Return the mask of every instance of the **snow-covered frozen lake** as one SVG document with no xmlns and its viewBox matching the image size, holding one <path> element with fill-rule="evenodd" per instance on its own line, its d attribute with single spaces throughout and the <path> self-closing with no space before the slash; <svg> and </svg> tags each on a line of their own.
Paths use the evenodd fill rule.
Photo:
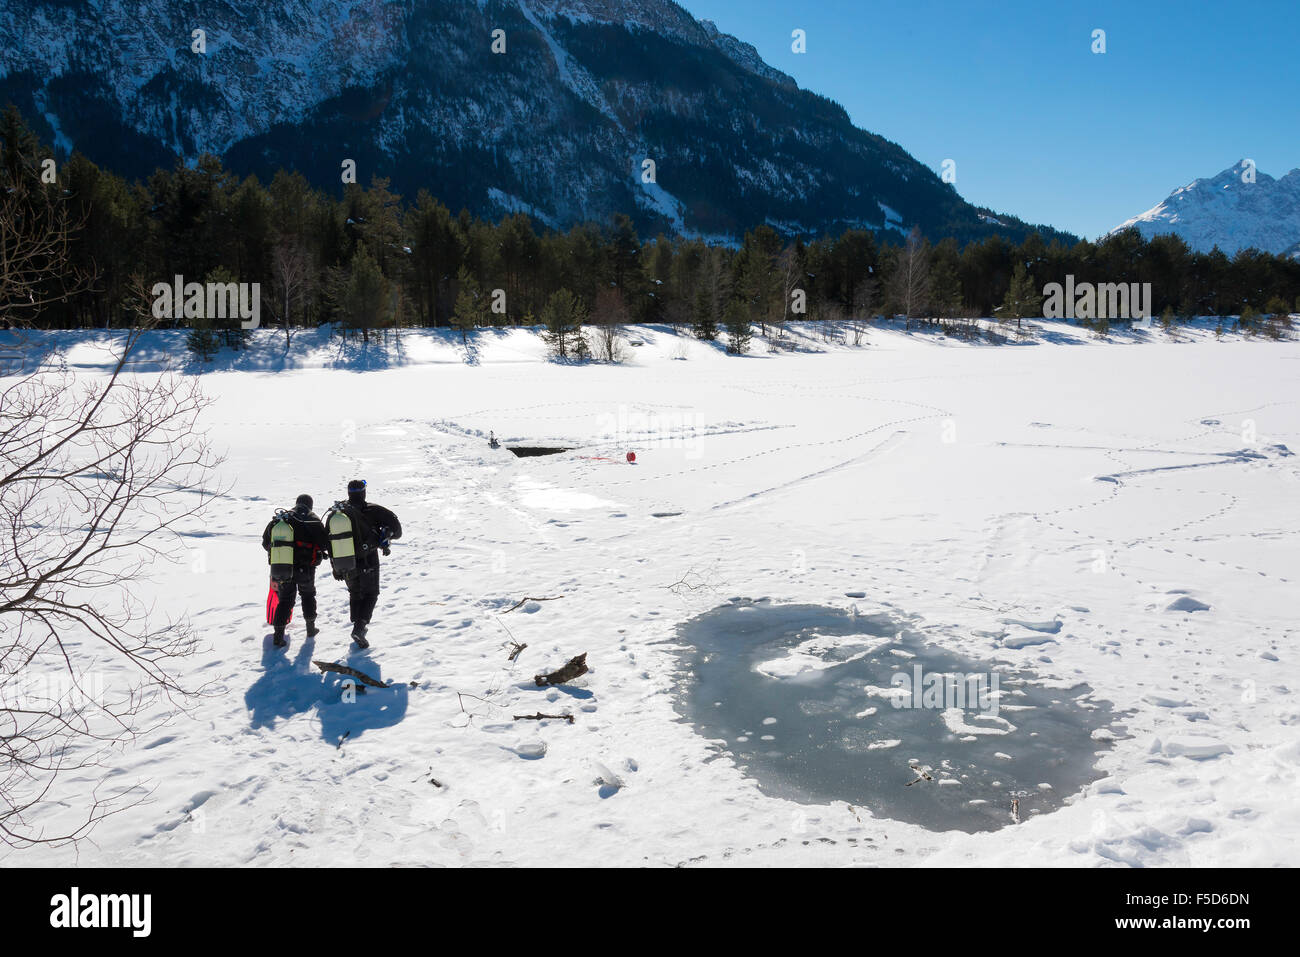
<svg viewBox="0 0 1300 957">
<path fill-rule="evenodd" d="M 1300 395 L 1300 344 L 1217 340 L 1206 328 L 1105 345 L 1061 325 L 1041 345 L 990 347 L 875 330 L 861 349 L 804 338 L 802 351 L 734 358 L 660 328 L 638 329 L 625 366 L 556 366 L 529 331 L 482 334 L 471 365 L 454 336 L 410 333 L 364 357 L 303 333 L 287 366 L 276 333 L 265 332 L 253 352 L 204 376 L 215 403 L 207 417 L 233 490 L 189 536 L 186 559 L 139 586 L 166 612 L 189 612 L 207 645 L 186 670 L 216 690 L 185 717 L 116 754 L 106 788 L 144 782 L 154 789 L 148 803 L 108 818 L 83 847 L 0 854 L 3 863 L 168 864 L 996 865 L 1245 865 L 1300 864 L 1300 690 L 1295 627 L 1300 579 Z M 954 657 L 1026 672 L 1064 697 L 1082 685 L 1122 717 L 1123 734 L 1093 741 L 1098 777 L 1054 809 L 990 831 L 936 830 L 829 797 L 775 795 L 678 714 L 681 624 L 739 597 L 892 617 Z M 307 491 L 325 508 L 354 476 L 368 479 L 371 499 L 397 511 L 407 532 L 388 558 L 368 653 L 349 651 L 343 588 L 321 575 L 321 636 L 307 644 L 296 616 L 287 652 L 272 650 L 263 617 L 267 572 L 258 536 L 274 510 Z M 345 662 L 395 683 L 345 702 L 337 680 L 311 669 L 312 658 Z M 586 651 L 591 672 L 568 687 L 538 689 L 531 679 Z M 487 447 L 489 429 L 504 443 L 574 447 L 568 454 L 522 459 Z M 93 371 L 97 352 L 85 342 L 69 349 L 69 361 Z M 903 788 L 915 750 L 898 747 L 897 759 Z M 88 792 L 90 778 L 69 782 L 66 800 Z M 39 817 L 53 825 L 67 810 L 52 802 Z M 575 720 L 514 720 L 541 711 Z M 505 611 L 525 596 L 554 598 Z M 509 661 L 511 639 L 528 647 Z"/>
</svg>

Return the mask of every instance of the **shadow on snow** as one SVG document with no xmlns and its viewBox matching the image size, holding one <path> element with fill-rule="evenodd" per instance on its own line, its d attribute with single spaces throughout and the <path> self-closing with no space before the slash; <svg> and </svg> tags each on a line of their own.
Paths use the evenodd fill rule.
<svg viewBox="0 0 1300 957">
<path fill-rule="evenodd" d="M 395 726 L 406 716 L 409 687 L 400 683 L 386 689 L 369 688 L 343 675 L 317 672 L 312 665 L 315 643 L 313 639 L 305 639 L 291 660 L 289 650 L 276 648 L 268 635 L 264 640 L 261 674 L 244 695 L 252 728 L 274 728 L 277 721 L 315 710 L 319 720 L 322 739 L 336 745 L 345 737 L 352 741 L 367 731 Z M 343 663 L 382 681 L 381 666 L 365 651 L 354 648 Z M 345 701 L 345 681 L 355 687 L 355 700 L 350 703 Z"/>
</svg>

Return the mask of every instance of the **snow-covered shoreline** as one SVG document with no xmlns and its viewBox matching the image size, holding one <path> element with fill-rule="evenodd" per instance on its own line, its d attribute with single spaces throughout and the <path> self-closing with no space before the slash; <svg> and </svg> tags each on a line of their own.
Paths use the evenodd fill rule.
<svg viewBox="0 0 1300 957">
<path fill-rule="evenodd" d="M 221 349 L 212 362 L 200 363 L 187 352 L 185 328 L 161 329 L 143 334 L 130 366 L 142 373 L 170 368 L 192 373 L 231 371 L 274 372 L 296 369 L 334 369 L 361 372 L 421 365 L 550 362 L 542 340 L 543 327 L 503 327 L 475 329 L 464 341 L 457 330 L 418 327 L 371 331 L 365 340 L 357 330 L 344 336 L 340 327 L 326 325 L 311 329 L 294 329 L 288 346 L 282 329 L 265 327 L 251 332 L 246 349 Z M 1026 320 L 1022 339 L 1015 324 L 985 318 L 970 321 L 983 332 L 1002 336 L 1001 342 L 946 336 L 938 326 L 914 319 L 907 330 L 901 320 L 793 322 L 760 336 L 758 326 L 748 356 L 869 351 L 900 339 L 963 348 L 1022 348 L 1049 345 L 1152 345 L 1251 342 L 1267 344 L 1273 341 L 1262 335 L 1248 337 L 1232 329 L 1236 316 L 1179 320 L 1167 331 L 1160 322 L 1111 324 L 1104 338 L 1075 320 Z M 107 368 L 114 360 L 114 348 L 126 333 L 121 330 L 10 330 L 0 330 L 0 375 L 14 374 L 54 357 L 84 371 Z M 725 337 L 706 343 L 666 325 L 629 325 L 623 331 L 625 364 L 637 365 L 640 354 L 679 360 L 710 357 L 725 352 Z"/>
</svg>

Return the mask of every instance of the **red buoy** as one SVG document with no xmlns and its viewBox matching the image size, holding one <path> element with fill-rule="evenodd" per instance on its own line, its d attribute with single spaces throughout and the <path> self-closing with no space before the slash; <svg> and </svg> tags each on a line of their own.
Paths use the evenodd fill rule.
<svg viewBox="0 0 1300 957">
<path fill-rule="evenodd" d="M 626 457 L 628 464 L 635 464 L 636 460 L 636 456 L 635 452 L 629 451 Z"/>
</svg>

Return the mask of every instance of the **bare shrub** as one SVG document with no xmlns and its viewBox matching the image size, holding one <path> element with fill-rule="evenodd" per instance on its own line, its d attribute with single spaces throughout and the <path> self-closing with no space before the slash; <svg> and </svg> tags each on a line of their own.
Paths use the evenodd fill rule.
<svg viewBox="0 0 1300 957">
<path fill-rule="evenodd" d="M 198 424 L 207 403 L 196 380 L 167 373 L 136 376 L 126 370 L 144 331 L 121 333 L 110 370 L 100 375 L 76 373 L 59 366 L 40 369 L 14 381 L 0 392 L 0 840 L 18 847 L 78 840 L 106 815 L 140 800 L 133 792 L 86 794 L 79 784 L 108 752 L 173 715 L 196 690 L 182 686 L 174 665 L 195 650 L 195 636 L 187 621 L 164 619 L 141 598 L 138 587 L 157 561 L 180 559 L 180 527 L 196 518 L 217 493 L 207 483 L 218 461 Z M 77 820 L 49 829 L 28 820 L 37 804 L 57 800 L 76 808 Z M 69 775 L 79 780 L 61 789 Z"/>
</svg>

